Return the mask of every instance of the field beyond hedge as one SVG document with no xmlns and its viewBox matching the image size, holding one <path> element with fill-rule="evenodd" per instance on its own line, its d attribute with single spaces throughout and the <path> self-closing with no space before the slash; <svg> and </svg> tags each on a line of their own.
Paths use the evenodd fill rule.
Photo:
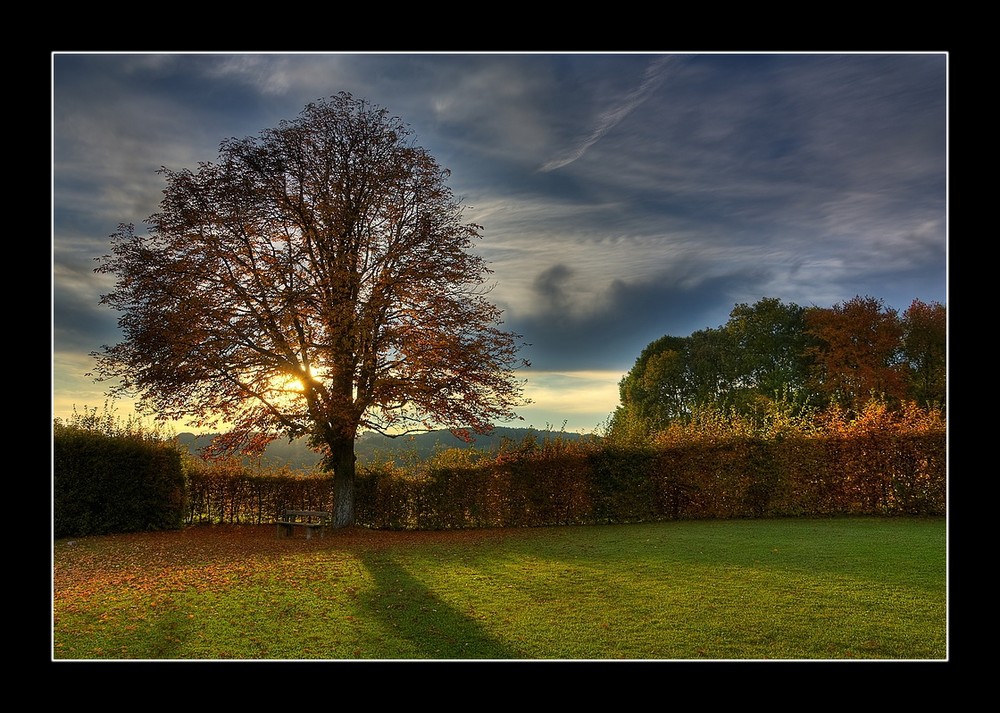
<svg viewBox="0 0 1000 713">
<path fill-rule="evenodd" d="M 53 547 L 53 658 L 57 660 L 104 659 L 439 659 L 945 659 L 947 655 L 946 519 L 934 517 L 679 521 L 620 525 L 409 532 L 356 529 L 334 531 L 323 539 L 277 538 L 272 525 L 204 526 L 171 531 L 59 539 Z"/>
</svg>

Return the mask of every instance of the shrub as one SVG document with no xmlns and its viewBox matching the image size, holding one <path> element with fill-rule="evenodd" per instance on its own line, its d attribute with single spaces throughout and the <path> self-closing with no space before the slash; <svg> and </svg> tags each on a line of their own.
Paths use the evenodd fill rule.
<svg viewBox="0 0 1000 713">
<path fill-rule="evenodd" d="M 157 439 L 142 431 L 117 430 L 109 434 L 80 425 L 57 422 L 54 427 L 53 470 L 54 537 L 80 536 L 179 528 L 183 521 L 185 499 L 184 478 L 180 452 L 171 444 Z"/>
</svg>

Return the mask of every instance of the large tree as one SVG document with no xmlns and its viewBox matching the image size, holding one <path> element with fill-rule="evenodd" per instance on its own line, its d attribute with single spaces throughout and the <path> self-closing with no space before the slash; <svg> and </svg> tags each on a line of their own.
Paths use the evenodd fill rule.
<svg viewBox="0 0 1000 713">
<path fill-rule="evenodd" d="M 632 368 L 619 382 L 621 405 L 612 416 L 609 430 L 614 436 L 642 438 L 664 427 L 672 420 L 684 417 L 690 413 L 691 401 L 687 360 L 688 338 L 667 335 L 656 340 L 643 349 Z"/>
<path fill-rule="evenodd" d="M 449 173 L 413 141 L 411 129 L 383 109 L 344 93 L 308 105 L 298 117 L 252 137 L 223 141 L 217 162 L 200 163 L 196 171 L 160 169 L 167 182 L 159 212 L 146 219 L 146 234 L 138 234 L 131 223 L 120 226 L 96 272 L 115 276 L 115 287 L 101 302 L 119 311 L 123 341 L 96 353 L 98 378 L 118 380 L 112 391 L 138 395 L 140 405 L 166 420 L 186 420 L 194 426 L 229 428 L 217 444 L 232 450 L 253 450 L 278 437 L 310 437 L 332 475 L 336 526 L 354 524 L 355 440 L 361 428 L 394 434 L 441 425 L 487 432 L 495 421 L 512 419 L 523 392 L 515 374 L 519 336 L 503 330 L 500 310 L 487 299 L 490 269 L 472 248 L 483 227 L 462 222 L 463 208 L 446 184 Z"/>
<path fill-rule="evenodd" d="M 805 391 L 806 365 L 804 354 L 809 339 L 805 332 L 804 309 L 794 304 L 783 304 L 778 298 L 763 298 L 755 304 L 737 304 L 731 312 L 729 321 L 719 328 L 698 330 L 687 337 L 665 336 L 649 344 L 640 355 L 632 369 L 619 384 L 622 407 L 613 417 L 612 427 L 626 425 L 644 433 L 664 428 L 670 421 L 688 419 L 698 407 L 709 407 L 724 411 L 735 411 L 751 417 L 764 407 L 770 412 L 779 400 L 789 407 L 800 407 L 809 396 Z"/>
<path fill-rule="evenodd" d="M 884 305 L 881 299 L 857 296 L 852 299 L 829 308 L 810 308 L 805 315 L 807 333 L 816 340 L 806 349 L 812 360 L 810 386 L 831 402 L 850 410 L 859 410 L 872 397 L 881 398 L 896 406 L 907 397 L 907 379 L 902 347 L 903 327 L 897 311 Z"/>
</svg>

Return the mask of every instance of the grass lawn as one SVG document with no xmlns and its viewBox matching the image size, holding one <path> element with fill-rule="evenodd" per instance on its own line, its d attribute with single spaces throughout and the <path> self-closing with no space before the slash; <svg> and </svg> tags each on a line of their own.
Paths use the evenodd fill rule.
<svg viewBox="0 0 1000 713">
<path fill-rule="evenodd" d="M 58 540 L 53 545 L 53 659 L 393 659 L 567 659 L 571 660 L 638 659 L 947 659 L 946 523 L 943 518 L 688 521 L 630 525 L 408 533 L 354 529 L 329 532 L 325 538 L 277 538 L 273 526 L 194 527 L 179 531 Z"/>
</svg>

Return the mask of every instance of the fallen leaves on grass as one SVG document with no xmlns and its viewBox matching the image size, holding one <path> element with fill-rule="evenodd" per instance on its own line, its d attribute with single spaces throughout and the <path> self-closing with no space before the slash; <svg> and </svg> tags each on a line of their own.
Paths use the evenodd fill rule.
<svg viewBox="0 0 1000 713">
<path fill-rule="evenodd" d="M 72 611 L 76 602 L 87 600 L 96 593 L 109 598 L 133 598 L 146 592 L 151 598 L 148 605 L 155 606 L 166 595 L 192 588 L 199 591 L 217 590 L 263 570 L 269 570 L 292 586 L 305 581 L 301 569 L 301 555 L 311 553 L 324 556 L 330 552 L 342 551 L 346 554 L 376 551 L 415 543 L 487 541 L 517 536 L 515 530 L 466 530 L 439 532 L 384 531 L 354 528 L 331 531 L 323 538 L 278 538 L 272 525 L 252 526 L 195 526 L 175 531 L 136 533 L 62 540 L 55 544 L 53 579 L 55 610 Z M 291 555 L 300 556 L 297 570 L 281 572 L 281 559 Z"/>
</svg>

